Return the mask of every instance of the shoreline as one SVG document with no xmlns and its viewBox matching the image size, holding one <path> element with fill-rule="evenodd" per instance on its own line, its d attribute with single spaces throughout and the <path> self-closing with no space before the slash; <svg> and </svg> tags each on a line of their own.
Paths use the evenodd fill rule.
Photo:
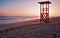
<svg viewBox="0 0 60 38">
<path fill-rule="evenodd" d="M 36 19 L 34 20 L 30 20 L 22 22 L 18 22 L 5 24 L 0 24 L 0 30 L 3 29 L 12 28 L 19 27 L 28 26 L 33 24 L 36 25 L 34 24 L 39 24 L 40 23 L 40 19 Z"/>
<path fill-rule="evenodd" d="M 51 38 L 55 37 L 55 36 L 60 37 L 60 23 L 53 24 L 49 23 L 45 24 L 40 24 L 40 22 L 37 18 L 36 20 L 32 20 L 23 22 L 20 23 L 20 22 L 15 23 L 7 24 L 0 25 L 0 34 L 1 38 L 5 37 L 3 38 L 7 37 L 6 38 L 8 37 L 9 38 Z M 56 35 L 54 35 L 54 34 L 55 34 Z"/>
</svg>

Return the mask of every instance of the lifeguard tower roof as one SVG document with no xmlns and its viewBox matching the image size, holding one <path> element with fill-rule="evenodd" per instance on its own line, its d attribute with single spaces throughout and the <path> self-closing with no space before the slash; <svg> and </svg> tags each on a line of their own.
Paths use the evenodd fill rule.
<svg viewBox="0 0 60 38">
<path fill-rule="evenodd" d="M 49 1 L 45 1 L 41 2 L 37 2 L 40 4 L 51 4 L 51 2 Z"/>
</svg>

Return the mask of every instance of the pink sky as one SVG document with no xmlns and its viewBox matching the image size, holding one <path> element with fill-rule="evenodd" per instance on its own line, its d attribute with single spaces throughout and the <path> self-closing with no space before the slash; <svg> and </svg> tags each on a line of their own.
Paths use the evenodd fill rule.
<svg viewBox="0 0 60 38">
<path fill-rule="evenodd" d="M 1 7 L 0 11 L 1 9 L 0 14 L 0 16 L 39 16 L 40 10 L 39 9 L 39 5 L 40 4 L 36 3 L 43 0 L 20 0 L 14 1 L 16 0 L 12 1 L 10 1 L 6 0 L 8 1 L 4 1 L 0 2 L 3 4 L 0 5 Z M 50 14 L 51 18 L 53 16 L 60 16 L 60 3 L 59 5 L 60 1 L 60 0 L 49 0 L 53 3 L 50 5 Z"/>
</svg>

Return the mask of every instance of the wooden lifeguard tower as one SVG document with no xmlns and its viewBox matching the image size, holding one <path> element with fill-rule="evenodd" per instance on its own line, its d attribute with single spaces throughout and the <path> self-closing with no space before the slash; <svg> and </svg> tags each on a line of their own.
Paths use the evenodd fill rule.
<svg viewBox="0 0 60 38">
<path fill-rule="evenodd" d="M 44 1 L 42 2 L 38 2 L 40 5 L 40 23 L 49 23 L 49 4 L 51 4 L 51 2 L 49 1 Z"/>
</svg>

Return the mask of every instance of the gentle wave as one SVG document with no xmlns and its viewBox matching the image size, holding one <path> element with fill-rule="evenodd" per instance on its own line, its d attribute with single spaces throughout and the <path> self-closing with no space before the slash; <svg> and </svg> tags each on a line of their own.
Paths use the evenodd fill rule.
<svg viewBox="0 0 60 38">
<path fill-rule="evenodd" d="M 15 16 L 17 17 L 13 16 L 2 16 L 4 17 L 0 17 L 0 24 L 4 24 L 17 22 L 21 22 L 25 21 L 30 20 L 38 19 L 38 17 L 27 17 L 19 16 L 21 17 L 17 16 L 19 17 Z"/>
</svg>

